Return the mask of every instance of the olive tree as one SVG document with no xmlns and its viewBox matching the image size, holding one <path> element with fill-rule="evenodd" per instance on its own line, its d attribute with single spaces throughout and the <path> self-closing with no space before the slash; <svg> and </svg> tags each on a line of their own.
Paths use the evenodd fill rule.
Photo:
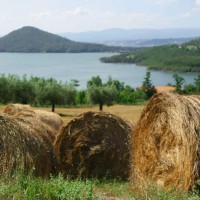
<svg viewBox="0 0 200 200">
<path fill-rule="evenodd" d="M 66 87 L 65 85 L 58 82 L 54 79 L 50 78 L 52 79 L 46 79 L 48 80 L 43 79 L 39 80 L 38 83 L 38 87 L 37 92 L 38 102 L 41 104 L 51 104 L 52 112 L 55 112 L 55 105 L 58 104 L 64 104 L 65 100 L 66 91 Z"/>
<path fill-rule="evenodd" d="M 109 85 L 103 84 L 99 76 L 95 77 L 91 77 L 93 78 L 89 81 L 88 80 L 87 89 L 89 102 L 93 104 L 98 104 L 99 106 L 99 110 L 101 111 L 103 110 L 103 106 L 105 105 L 109 106 L 113 104 L 117 97 L 118 92 L 115 85 Z"/>
</svg>

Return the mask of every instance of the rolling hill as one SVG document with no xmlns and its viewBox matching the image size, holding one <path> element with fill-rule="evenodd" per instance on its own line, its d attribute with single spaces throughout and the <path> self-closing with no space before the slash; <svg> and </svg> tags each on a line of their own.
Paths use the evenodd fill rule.
<svg viewBox="0 0 200 200">
<path fill-rule="evenodd" d="M 109 46 L 98 44 L 85 43 L 79 42 L 75 42 L 57 35 L 43 31 L 34 27 L 27 26 L 20 29 L 13 31 L 5 36 L 0 38 L 0 52 L 54 52 L 58 53 L 71 52 L 103 52 L 107 51 L 109 52 L 114 51 L 118 51 L 122 50 L 122 48 Z"/>
</svg>

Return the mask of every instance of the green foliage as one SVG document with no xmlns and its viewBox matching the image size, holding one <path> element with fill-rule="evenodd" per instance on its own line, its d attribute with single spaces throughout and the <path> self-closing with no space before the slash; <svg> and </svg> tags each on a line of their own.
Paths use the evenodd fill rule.
<svg viewBox="0 0 200 200">
<path fill-rule="evenodd" d="M 198 94 L 199 96 L 200 92 L 200 75 L 199 75 L 194 79 L 194 83 L 192 84 L 190 84 L 184 85 L 183 93 L 186 94 Z"/>
<path fill-rule="evenodd" d="M 188 84 L 184 86 L 183 93 L 186 94 L 190 95 L 195 94 L 196 94 L 196 86 L 193 84 Z"/>
<path fill-rule="evenodd" d="M 136 103 L 135 98 L 135 90 L 129 86 L 125 86 L 125 87 L 124 89 L 119 91 L 118 102 L 121 104 L 127 104 Z"/>
<path fill-rule="evenodd" d="M 133 59 L 131 57 L 130 58 L 128 54 L 123 54 L 119 55 L 115 55 L 110 57 L 104 57 L 100 58 L 101 61 L 107 63 L 133 63 Z"/>
<path fill-rule="evenodd" d="M 15 80 L 14 91 L 15 98 L 14 99 L 15 102 L 19 102 L 23 104 L 27 104 L 30 103 L 30 104 L 34 102 L 36 98 L 36 94 L 35 85 L 31 82 L 28 80 L 27 79 L 26 75 L 25 74 L 22 78 L 22 79 L 19 78 Z"/>
<path fill-rule="evenodd" d="M 117 98 L 117 103 L 122 104 L 137 104 L 145 101 L 146 97 L 146 95 L 144 91 L 142 90 L 135 90 L 129 86 L 125 86 L 124 89 L 119 91 L 118 100 Z"/>
<path fill-rule="evenodd" d="M 200 40 L 196 40 L 189 43 L 186 43 L 181 46 L 175 45 L 168 45 L 158 46 L 150 48 L 148 48 L 128 54 L 123 54 L 101 59 L 103 62 L 126 63 L 134 63 L 147 66 L 151 69 L 162 70 L 176 71 L 183 72 L 200 72 Z"/>
<path fill-rule="evenodd" d="M 98 104 L 99 106 L 99 110 L 102 111 L 103 109 L 103 105 L 105 105 L 109 106 L 113 104 L 117 97 L 117 90 L 115 86 L 113 85 L 109 85 L 103 84 L 101 79 L 98 75 L 97 77 L 92 77 L 92 79 L 88 81 L 87 85 L 88 97 L 90 103 L 94 104 Z"/>
<path fill-rule="evenodd" d="M 81 106 L 88 103 L 87 94 L 86 90 L 81 90 L 77 92 L 76 99 L 76 104 L 81 105 Z"/>
<path fill-rule="evenodd" d="M 184 78 L 176 74 L 174 74 L 173 77 L 175 79 L 175 83 L 176 91 L 177 93 L 182 94 L 183 92 L 182 88 L 185 81 Z"/>
<path fill-rule="evenodd" d="M 92 77 L 91 80 L 90 79 L 87 83 L 87 87 L 94 87 L 92 86 L 101 87 L 103 85 L 102 81 L 100 77 L 101 76 L 95 76 L 97 77 Z"/>
<path fill-rule="evenodd" d="M 10 100 L 14 98 L 14 84 L 13 84 L 14 82 L 11 76 L 9 74 L 8 77 L 3 74 L 0 74 L 0 102 L 4 104 L 8 103 Z"/>
<path fill-rule="evenodd" d="M 25 74 L 21 79 L 19 76 L 15 75 L 11 75 L 5 76 L 4 74 L 0 74 L 0 103 L 6 104 L 7 103 L 20 103 L 24 104 L 45 105 L 51 105 L 52 107 L 52 111 L 55 111 L 55 105 L 57 104 L 62 105 L 66 104 L 70 105 L 75 104 L 75 102 L 77 91 L 74 84 L 64 84 L 52 78 L 48 79 L 41 78 L 37 77 L 31 77 L 28 79 Z"/>
<path fill-rule="evenodd" d="M 38 87 L 37 93 L 37 97 L 40 103 L 44 105 L 47 104 L 51 104 L 52 106 L 52 112 L 56 111 L 55 110 L 55 104 L 64 104 L 64 101 L 66 93 L 67 93 L 65 87 L 66 89 L 66 86 L 62 84 L 57 82 L 56 80 L 51 78 L 52 79 L 48 79 L 43 82 L 44 83 L 42 86 L 40 82 L 40 87 Z"/>
<path fill-rule="evenodd" d="M 90 103 L 94 104 L 98 104 L 101 111 L 104 105 L 110 106 L 115 103 L 122 104 L 134 104 L 143 103 L 147 98 L 147 94 L 142 90 L 134 89 L 130 86 L 126 85 L 118 80 L 113 80 L 110 76 L 106 83 L 103 83 L 99 76 L 93 77 L 88 81 L 86 90 L 80 90 L 80 91 L 76 88 L 80 83 L 76 80 L 72 80 L 69 84 L 60 82 L 52 78 L 47 79 L 38 77 L 33 77 L 32 75 L 29 79 L 25 74 L 21 78 L 16 75 L 8 75 L 0 74 L 0 103 L 5 104 L 12 103 L 16 103 L 29 104 L 37 106 L 51 106 L 53 111 L 55 111 L 55 105 L 69 105 L 67 106 L 75 105 L 87 105 Z"/>
<path fill-rule="evenodd" d="M 196 93 L 200 94 L 200 73 L 197 78 L 194 79 L 194 84 L 196 88 Z"/>
<path fill-rule="evenodd" d="M 155 87 L 151 82 L 151 78 L 150 80 L 151 76 L 151 73 L 149 72 L 147 72 L 143 82 L 142 85 L 142 89 L 145 93 L 148 100 L 150 98 L 157 92 Z"/>
<path fill-rule="evenodd" d="M 120 82 L 119 80 L 113 80 L 111 76 L 109 76 L 108 81 L 107 80 L 106 85 L 110 86 L 113 85 L 116 87 L 117 91 L 122 91 L 125 87 L 125 86 L 124 82 Z"/>
<path fill-rule="evenodd" d="M 88 81 L 88 96 L 90 103 L 97 104 L 101 107 L 101 104 L 105 105 L 103 104 L 109 105 L 115 103 L 113 102 L 120 104 L 134 104 L 143 103 L 147 98 L 146 93 L 142 90 L 136 90 L 130 86 L 129 85 L 125 85 L 124 82 L 120 82 L 119 80 L 114 80 L 110 77 L 109 77 L 107 82 L 103 83 L 100 77 L 96 76 L 97 77 L 92 77 L 92 79 Z"/>
<path fill-rule="evenodd" d="M 70 85 L 65 84 L 64 87 L 64 88 L 63 92 L 65 96 L 64 95 L 64 100 L 65 104 L 70 105 L 74 105 L 76 104 L 76 100 L 77 90 L 75 87 L 77 87 L 73 84 L 68 84 Z"/>
<path fill-rule="evenodd" d="M 22 28 L 12 32 L 5 36 L 0 38 L 0 52 L 48 52 L 50 53 L 55 52 L 59 53 L 70 52 L 93 52 L 118 51 L 124 48 L 116 47 L 111 47 L 104 45 L 99 44 L 95 44 L 76 42 L 70 40 L 57 35 L 46 32 L 33 27 L 24 27 Z"/>
<path fill-rule="evenodd" d="M 56 199 L 63 200 L 75 200 L 73 199 L 82 200 L 87 200 L 98 199 L 94 195 L 94 190 L 93 192 L 94 185 L 92 181 L 86 180 L 85 181 L 77 180 L 73 181 L 68 179 L 64 179 L 60 174 L 58 177 L 52 177 L 48 180 L 43 180 L 39 178 L 36 178 L 30 175 L 17 174 L 12 178 L 7 179 L 9 180 L 1 180 L 0 187 L 0 199 L 5 200 L 13 199 L 28 200 L 52 200 Z"/>
</svg>

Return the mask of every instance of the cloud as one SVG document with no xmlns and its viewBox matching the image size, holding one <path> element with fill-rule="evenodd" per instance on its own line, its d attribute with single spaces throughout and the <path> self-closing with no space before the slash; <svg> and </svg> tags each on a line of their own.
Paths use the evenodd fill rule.
<svg viewBox="0 0 200 200">
<path fill-rule="evenodd" d="M 168 5 L 173 4 L 177 2 L 177 0 L 154 0 L 154 4 L 157 5 Z"/>
<path fill-rule="evenodd" d="M 34 18 L 46 18 L 50 17 L 52 13 L 50 12 L 52 11 L 42 11 L 44 12 L 39 12 L 31 13 L 31 17 Z"/>
<path fill-rule="evenodd" d="M 196 5 L 200 6 L 200 0 L 196 0 Z"/>
<path fill-rule="evenodd" d="M 191 17 L 192 14 L 189 12 L 185 12 L 187 13 L 183 13 L 183 14 L 179 16 L 182 18 L 187 18 Z"/>
<path fill-rule="evenodd" d="M 75 31 L 82 32 L 80 31 L 100 30 L 112 27 L 133 28 L 137 28 L 141 26 L 145 27 L 149 27 L 153 24 L 159 19 L 160 19 L 160 15 L 156 13 L 134 12 L 128 12 L 106 11 L 102 11 L 94 10 L 87 9 L 83 7 L 76 7 L 76 8 L 69 10 L 65 10 L 65 12 L 57 14 L 55 19 L 54 17 L 53 21 L 57 20 L 58 23 L 63 23 L 67 24 L 71 27 L 71 31 Z"/>
<path fill-rule="evenodd" d="M 85 15 L 89 15 L 93 14 L 93 12 L 89 10 L 82 7 L 76 7 L 75 9 L 71 10 L 64 11 L 66 12 L 64 13 L 65 15 L 80 16 Z"/>
</svg>

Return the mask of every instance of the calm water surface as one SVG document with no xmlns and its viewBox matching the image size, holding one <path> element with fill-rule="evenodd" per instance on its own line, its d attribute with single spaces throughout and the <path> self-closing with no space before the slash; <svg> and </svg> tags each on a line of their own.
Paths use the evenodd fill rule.
<svg viewBox="0 0 200 200">
<path fill-rule="evenodd" d="M 100 57 L 114 55 L 110 53 L 56 53 L 0 53 L 0 73 L 11 74 L 16 74 L 20 75 L 20 76 L 24 74 L 48 78 L 52 77 L 58 80 L 65 82 L 70 82 L 70 80 L 75 79 L 79 80 L 80 88 L 86 88 L 86 84 L 89 79 L 93 76 L 99 75 L 103 81 L 106 81 L 110 75 L 114 79 L 120 80 L 133 87 L 136 87 L 141 85 L 147 70 L 146 67 L 137 66 L 134 64 L 111 64 L 101 63 L 99 60 Z M 173 76 L 173 72 L 151 71 L 151 78 L 154 85 L 165 85 L 168 83 L 174 83 Z M 197 74 L 178 73 L 183 77 L 184 77 L 187 83 L 192 83 Z"/>
</svg>

